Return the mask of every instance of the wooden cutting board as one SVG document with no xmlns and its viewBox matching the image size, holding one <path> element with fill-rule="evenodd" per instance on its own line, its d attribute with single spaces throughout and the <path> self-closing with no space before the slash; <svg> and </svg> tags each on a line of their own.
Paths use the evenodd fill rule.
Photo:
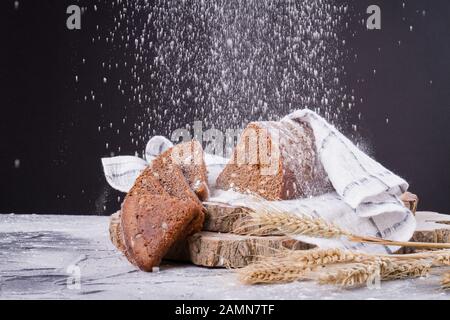
<svg viewBox="0 0 450 320">
<path fill-rule="evenodd" d="M 313 245 L 296 241 L 284 236 L 247 236 L 230 233 L 234 230 L 240 218 L 245 219 L 245 209 L 217 203 L 205 203 L 207 212 L 204 231 L 190 237 L 187 241 L 174 246 L 166 257 L 167 260 L 188 261 L 200 266 L 211 267 L 229 267 L 233 268 L 242 267 L 252 262 L 257 256 L 270 254 L 281 248 L 289 248 L 299 250 L 307 250 L 315 247 Z M 411 241 L 450 243 L 450 216 L 431 212 L 416 212 L 417 229 Z M 121 241 L 119 212 L 111 217 L 110 232 L 111 240 L 116 247 L 123 252 L 124 248 Z M 403 248 L 401 252 L 412 252 L 415 250 L 408 248 Z"/>
<path fill-rule="evenodd" d="M 280 235 L 277 230 L 257 231 L 258 227 L 248 228 L 250 227 L 242 228 L 243 224 L 249 217 L 247 213 L 248 211 L 246 208 L 233 206 L 224 203 L 204 202 L 203 204 L 206 209 L 205 220 L 203 228 L 204 231 L 241 234 L 250 234 L 262 236 L 269 235 Z"/>
<path fill-rule="evenodd" d="M 190 262 L 200 266 L 211 267 L 227 267 L 234 268 L 243 267 L 254 261 L 256 257 L 275 254 L 277 249 L 286 248 L 296 250 L 307 250 L 315 247 L 314 245 L 298 241 L 285 236 L 247 236 L 230 233 L 210 232 L 204 231 L 189 237 L 186 241 L 176 244 L 169 252 L 164 259 L 168 260 Z M 118 212 L 111 216 L 110 225 L 109 229 L 111 241 L 121 252 L 125 254 L 125 248 L 121 237 L 120 220 L 120 213 Z M 222 216 L 215 221 L 225 221 L 221 225 L 224 229 L 227 222 L 225 218 Z M 214 213 L 208 216 L 214 218 Z"/>
<path fill-rule="evenodd" d="M 411 241 L 418 242 L 427 242 L 446 243 L 450 243 L 450 215 L 445 215 L 432 212 L 419 212 L 416 214 L 417 226 L 416 231 Z"/>
<path fill-rule="evenodd" d="M 258 256 L 268 256 L 276 254 L 277 250 L 285 248 L 295 250 L 309 250 L 316 246 L 305 243 L 283 236 L 267 236 L 263 237 L 255 236 L 245 236 L 228 233 L 217 233 L 204 231 L 189 237 L 182 250 L 179 246 L 175 246 L 165 258 L 166 260 L 189 261 L 199 266 L 212 267 L 221 267 L 238 268 L 243 267 L 253 262 Z"/>
<path fill-rule="evenodd" d="M 416 217 L 417 225 L 415 233 L 410 241 L 415 242 L 442 243 L 450 243 L 450 215 L 445 215 L 437 213 L 431 212 L 417 212 Z M 412 253 L 419 251 L 415 248 L 410 248 L 406 247 L 401 249 L 400 253 Z"/>
</svg>

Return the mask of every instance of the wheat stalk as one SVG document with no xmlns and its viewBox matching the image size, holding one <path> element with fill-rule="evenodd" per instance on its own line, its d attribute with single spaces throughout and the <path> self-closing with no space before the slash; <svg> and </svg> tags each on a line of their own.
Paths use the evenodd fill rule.
<svg viewBox="0 0 450 320">
<path fill-rule="evenodd" d="M 304 266 L 292 262 L 288 260 L 287 261 L 276 259 L 267 259 L 267 260 L 253 264 L 238 270 L 239 280 L 246 284 L 261 284 L 286 283 L 296 281 L 302 279 L 304 276 L 310 269 Z"/>
<path fill-rule="evenodd" d="M 271 283 L 283 283 L 311 279 L 323 284 L 332 284 L 347 287 L 361 286 L 378 278 L 384 281 L 425 276 L 433 266 L 441 266 L 447 264 L 450 252 L 446 250 L 406 255 L 392 255 L 370 254 L 334 248 L 336 249 L 316 249 L 304 251 L 300 250 L 281 249 L 276 256 L 266 257 L 260 257 L 259 262 L 250 265 L 238 271 L 240 280 L 246 284 Z"/>
<path fill-rule="evenodd" d="M 403 242 L 383 239 L 381 238 L 355 235 L 333 224 L 328 222 L 321 218 L 315 218 L 304 215 L 300 215 L 284 212 L 274 208 L 259 208 L 253 211 L 248 211 L 248 217 L 246 222 L 242 224 L 237 232 L 247 229 L 251 229 L 255 232 L 261 232 L 275 229 L 286 235 L 296 236 L 300 235 L 318 238 L 339 238 L 344 237 L 352 242 L 365 243 L 377 245 L 388 245 L 393 246 L 446 249 L 450 248 L 450 243 L 434 243 L 412 242 Z"/>
<path fill-rule="evenodd" d="M 352 251 L 335 248 L 333 249 L 324 249 L 302 250 L 298 250 L 284 249 L 278 257 L 278 258 L 291 261 L 303 266 L 324 265 L 340 263 L 353 262 L 360 262 L 367 259 L 368 255 L 361 253 L 357 253 Z"/>
<path fill-rule="evenodd" d="M 305 279 L 314 279 L 322 283 L 340 285 L 346 287 L 350 287 L 362 285 L 377 278 L 384 281 L 398 279 L 418 277 L 427 275 L 431 267 L 449 265 L 450 259 L 450 250 L 445 250 L 409 255 L 374 255 L 338 249 L 317 250 L 303 251 L 281 250 L 278 256 L 270 258 L 261 258 L 259 262 L 248 266 L 238 271 L 240 280 L 249 284 L 290 282 Z M 277 231 L 283 234 L 293 236 L 300 235 L 330 239 L 343 237 L 353 242 L 367 243 L 379 245 L 406 246 L 413 247 L 449 249 L 450 244 L 401 242 L 372 237 L 355 235 L 323 219 L 283 212 L 278 209 L 269 206 L 248 211 L 244 222 L 240 226 L 240 231 L 263 233 Z M 319 270 L 318 266 L 325 266 Z"/>
<path fill-rule="evenodd" d="M 437 265 L 446 266 L 450 266 L 450 250 L 445 250 L 447 251 L 444 251 L 436 252 L 433 257 L 432 253 L 430 256 L 433 258 L 433 264 Z"/>
<path fill-rule="evenodd" d="M 434 267 L 450 266 L 450 250 L 440 250 L 436 251 L 432 251 L 412 254 L 403 254 L 381 255 L 377 255 L 380 257 L 386 257 L 391 259 L 402 260 L 425 260 L 429 261 L 432 265 Z"/>
<path fill-rule="evenodd" d="M 359 263 L 341 268 L 337 268 L 333 271 L 329 272 L 329 271 L 326 272 L 322 271 L 318 277 L 318 282 L 321 284 L 330 284 L 337 285 L 345 287 L 353 287 L 362 285 L 368 283 L 369 279 L 373 278 L 380 274 L 379 266 L 375 263 Z"/>
<path fill-rule="evenodd" d="M 450 290 L 450 272 L 448 272 L 444 274 L 442 278 L 441 285 L 442 283 L 442 288 L 445 290 Z"/>
<path fill-rule="evenodd" d="M 273 283 L 284 283 L 296 281 L 303 279 L 307 279 L 307 273 L 317 268 L 315 267 L 333 264 L 354 262 L 363 261 L 369 257 L 365 254 L 361 254 L 346 250 L 338 249 L 327 249 L 299 250 L 281 249 L 275 257 L 260 257 L 259 262 L 246 266 L 238 271 L 240 281 L 246 284 Z"/>
<path fill-rule="evenodd" d="M 260 257 L 259 262 L 247 266 L 238 271 L 240 280 L 247 284 L 270 283 L 284 283 L 296 281 L 304 278 L 306 273 L 311 270 L 320 265 L 359 261 L 361 261 L 363 255 L 356 254 L 350 251 L 338 249 L 327 249 L 323 250 L 317 249 L 304 251 L 299 250 L 281 249 L 275 257 Z"/>
<path fill-rule="evenodd" d="M 359 263 L 335 267 L 334 270 L 326 272 L 319 272 L 318 281 L 321 284 L 329 284 L 338 285 L 344 287 L 354 287 L 364 285 L 374 281 L 377 278 L 384 281 L 400 279 L 421 277 L 427 275 L 431 267 L 430 263 L 423 261 L 397 261 L 389 259 L 379 259 L 379 260 L 366 263 Z"/>
<path fill-rule="evenodd" d="M 450 249 L 450 243 L 436 243 L 414 242 L 407 242 L 391 240 L 384 239 L 375 237 L 353 235 L 348 237 L 348 241 L 355 242 L 379 245 L 397 246 L 404 247 L 426 248 L 445 249 Z"/>
<path fill-rule="evenodd" d="M 427 276 L 432 266 L 432 264 L 426 261 L 421 260 L 417 261 L 396 261 L 392 260 L 390 261 L 382 261 L 382 270 L 381 274 L 382 280 L 392 280 L 408 278 L 413 278 Z"/>
<path fill-rule="evenodd" d="M 435 267 L 446 266 L 450 266 L 450 250 L 441 250 L 410 254 L 372 254 L 337 248 L 327 249 L 297 250 L 285 248 L 274 249 L 274 254 L 269 257 L 275 257 L 279 259 L 290 260 L 303 265 L 323 265 L 350 262 L 363 262 L 388 259 L 393 260 L 421 260 L 430 262 Z M 260 261 L 265 261 L 263 260 L 269 256 L 259 257 Z"/>
<path fill-rule="evenodd" d="M 319 218 L 313 218 L 306 216 L 302 216 L 301 219 L 296 215 L 284 212 L 276 212 L 275 214 L 271 212 L 263 210 L 259 210 L 257 211 L 248 211 L 249 218 L 233 231 L 235 233 L 256 233 L 260 234 L 272 230 L 277 230 L 281 233 L 286 235 L 291 234 L 323 238 L 338 238 L 342 236 L 350 236 L 351 234 L 334 225 L 327 222 L 323 219 Z M 245 230 L 251 230 L 246 232 Z"/>
</svg>

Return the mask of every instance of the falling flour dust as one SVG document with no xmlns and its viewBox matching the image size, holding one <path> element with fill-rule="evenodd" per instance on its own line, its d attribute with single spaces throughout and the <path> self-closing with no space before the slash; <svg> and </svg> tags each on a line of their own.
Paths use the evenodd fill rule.
<svg viewBox="0 0 450 320">
<path fill-rule="evenodd" d="M 98 130 L 118 128 L 116 134 L 128 134 L 118 129 L 127 125 L 132 144 L 140 147 L 154 134 L 170 134 L 173 130 L 191 125 L 196 120 L 202 121 L 204 127 L 224 130 L 230 128 L 243 128 L 249 121 L 262 120 L 276 120 L 294 110 L 306 107 L 316 110 L 333 123 L 342 118 L 355 102 L 342 80 L 345 72 L 342 61 L 345 55 L 345 41 L 339 38 L 345 26 L 344 18 L 349 8 L 332 0 L 302 0 L 298 1 L 264 0 L 161 0 L 151 1 L 139 0 L 131 1 L 119 0 L 111 1 L 97 0 L 93 8 L 110 8 L 115 23 L 104 38 L 92 38 L 93 42 L 107 44 L 119 59 L 102 64 L 106 70 L 119 69 L 125 76 L 116 83 L 110 82 L 107 76 L 102 77 L 103 84 L 113 86 L 128 99 L 126 108 L 139 109 L 139 115 L 130 128 L 126 115 L 122 116 L 123 123 L 108 123 L 100 125 Z M 108 143 L 104 145 L 108 151 L 112 146 Z M 116 147 L 115 152 L 120 153 L 120 146 Z"/>
</svg>

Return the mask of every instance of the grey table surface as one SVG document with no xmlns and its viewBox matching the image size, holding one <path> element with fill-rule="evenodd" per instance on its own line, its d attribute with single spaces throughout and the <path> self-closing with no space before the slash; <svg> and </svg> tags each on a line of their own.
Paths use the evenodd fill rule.
<svg viewBox="0 0 450 320">
<path fill-rule="evenodd" d="M 437 299 L 450 300 L 450 295 L 439 288 L 439 276 L 430 276 L 425 278 L 382 283 L 380 289 L 370 289 L 366 288 L 347 290 L 329 286 L 321 286 L 311 282 L 301 282 L 279 285 L 248 286 L 238 282 L 235 274 L 232 270 L 203 268 L 190 265 L 174 264 L 163 264 L 157 273 L 144 273 L 137 270 L 110 244 L 108 232 L 108 218 L 95 216 L 0 215 L 0 299 L 168 299 L 172 300 L 197 299 L 221 299 L 228 300 L 265 299 L 269 300 L 288 299 Z"/>
</svg>

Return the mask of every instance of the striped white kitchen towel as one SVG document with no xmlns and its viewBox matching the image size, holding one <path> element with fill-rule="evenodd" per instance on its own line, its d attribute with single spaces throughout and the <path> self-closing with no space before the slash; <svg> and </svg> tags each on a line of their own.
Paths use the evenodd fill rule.
<svg viewBox="0 0 450 320">
<path fill-rule="evenodd" d="M 136 179 L 155 157 L 162 153 L 173 146 L 172 142 L 166 138 L 161 136 L 154 136 L 147 144 L 145 152 L 145 160 L 136 156 L 122 156 L 107 158 L 102 158 L 102 163 L 105 176 L 109 185 L 116 190 L 127 193 L 134 184 Z"/>
<path fill-rule="evenodd" d="M 235 206 L 241 206 L 255 210 L 260 209 L 264 210 L 271 209 L 275 212 L 282 212 L 311 217 L 319 217 L 342 228 L 354 234 L 376 237 L 398 241 L 406 241 L 410 239 L 416 227 L 415 219 L 411 212 L 399 202 L 395 196 L 375 204 L 364 204 L 355 209 L 351 208 L 335 191 L 324 195 L 305 199 L 276 201 L 267 201 L 255 196 L 238 193 L 230 190 L 214 190 L 209 200 L 211 202 L 217 202 Z M 312 238 L 304 236 L 297 236 L 296 239 L 303 242 L 314 244 L 322 248 L 342 248 L 365 251 L 371 253 L 392 253 L 399 249 L 398 247 L 355 243 L 342 239 L 332 239 Z"/>
<path fill-rule="evenodd" d="M 409 186 L 407 182 L 384 167 L 359 149 L 347 138 L 334 127 L 316 113 L 307 109 L 294 112 L 280 121 L 301 122 L 307 122 L 312 128 L 314 133 L 317 152 L 325 170 L 336 191 L 344 200 L 348 204 L 353 208 L 357 208 L 361 203 L 376 202 L 381 201 L 380 196 L 400 195 L 406 191 Z"/>
<path fill-rule="evenodd" d="M 155 157 L 172 147 L 173 145 L 171 141 L 164 137 L 158 136 L 154 136 L 147 144 L 145 152 L 145 159 L 135 156 L 120 156 L 102 159 L 103 170 L 108 184 L 114 189 L 126 193 L 131 189 L 134 184 L 136 179 Z M 208 184 L 213 187 L 218 176 L 228 162 L 228 159 L 218 156 L 209 154 L 205 154 L 205 160 L 208 170 Z"/>
<path fill-rule="evenodd" d="M 272 207 L 276 210 L 315 217 L 320 217 L 358 235 L 373 236 L 399 241 L 409 241 L 416 227 L 416 222 L 412 212 L 403 205 L 400 197 L 408 188 L 407 182 L 384 167 L 359 149 L 333 126 L 315 112 L 306 109 L 297 111 L 283 118 L 280 122 L 288 122 L 292 125 L 298 125 L 302 122 L 308 123 L 313 130 L 318 156 L 336 192 L 314 198 L 284 201 L 267 201 L 230 191 L 224 191 L 216 190 L 209 201 L 220 202 L 257 209 L 259 207 Z M 298 237 L 299 240 L 315 244 L 321 247 L 343 247 L 353 249 L 359 249 L 369 252 L 391 253 L 399 247 L 394 247 L 349 243 L 343 239 L 336 240 L 314 239 L 306 237 Z"/>
</svg>

